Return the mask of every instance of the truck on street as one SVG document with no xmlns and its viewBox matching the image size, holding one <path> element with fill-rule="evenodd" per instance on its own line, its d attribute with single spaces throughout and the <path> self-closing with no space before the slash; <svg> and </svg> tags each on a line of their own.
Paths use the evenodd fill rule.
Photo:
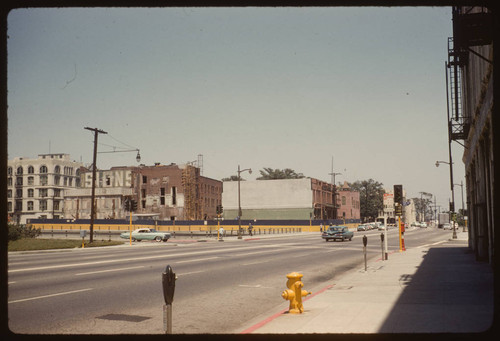
<svg viewBox="0 0 500 341">
<path fill-rule="evenodd" d="M 438 218 L 438 228 L 443 228 L 443 225 L 447 223 L 449 224 L 450 222 L 449 217 L 449 213 L 439 213 Z"/>
</svg>

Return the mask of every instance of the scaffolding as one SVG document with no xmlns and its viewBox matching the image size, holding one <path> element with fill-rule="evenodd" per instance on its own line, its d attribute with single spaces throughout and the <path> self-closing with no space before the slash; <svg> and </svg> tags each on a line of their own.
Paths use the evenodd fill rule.
<svg viewBox="0 0 500 341">
<path fill-rule="evenodd" d="M 201 206 L 199 202 L 200 198 L 199 191 L 199 175 L 198 177 L 199 168 L 195 167 L 188 163 L 183 170 L 181 179 L 184 190 L 184 220 L 194 220 L 201 219 Z"/>
</svg>

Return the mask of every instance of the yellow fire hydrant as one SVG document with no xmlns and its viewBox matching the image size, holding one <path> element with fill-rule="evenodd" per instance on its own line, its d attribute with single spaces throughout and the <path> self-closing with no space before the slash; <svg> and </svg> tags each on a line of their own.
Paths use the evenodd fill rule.
<svg viewBox="0 0 500 341">
<path fill-rule="evenodd" d="M 284 299 L 290 301 L 289 309 L 289 313 L 296 314 L 302 313 L 304 310 L 302 302 L 302 298 L 312 293 L 301 289 L 304 285 L 301 280 L 303 276 L 301 273 L 293 272 L 286 275 L 288 279 L 287 284 L 288 289 L 283 291 L 281 295 Z"/>
</svg>

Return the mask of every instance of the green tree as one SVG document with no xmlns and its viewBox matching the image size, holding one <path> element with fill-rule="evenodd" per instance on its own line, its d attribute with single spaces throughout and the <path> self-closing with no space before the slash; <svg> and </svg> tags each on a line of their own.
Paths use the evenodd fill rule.
<svg viewBox="0 0 500 341">
<path fill-rule="evenodd" d="M 224 178 L 220 181 L 238 181 L 238 176 L 236 175 L 232 175 L 230 177 Z M 241 178 L 240 181 L 245 181 L 245 179 Z"/>
<path fill-rule="evenodd" d="M 379 182 L 372 179 L 368 179 L 370 180 L 357 181 L 348 185 L 352 188 L 352 189 L 360 193 L 360 214 L 362 221 L 374 221 L 377 216 L 378 216 L 379 212 L 383 210 L 383 194 L 386 192 L 383 188 L 383 184 Z"/>
<path fill-rule="evenodd" d="M 262 180 L 283 179 L 298 179 L 306 177 L 301 173 L 297 173 L 293 170 L 288 168 L 282 170 L 278 169 L 266 168 L 262 168 L 264 169 L 260 171 L 261 176 L 256 179 L 258 180 Z"/>
<path fill-rule="evenodd" d="M 417 217 L 416 217 L 418 221 L 422 221 L 421 220 L 425 221 L 430 218 L 433 214 L 432 200 L 426 197 L 418 198 L 414 197 L 416 198 L 412 198 L 413 201 L 415 205 L 416 212 L 418 213 Z M 425 218 L 424 215 L 424 211 L 425 213 Z"/>
</svg>

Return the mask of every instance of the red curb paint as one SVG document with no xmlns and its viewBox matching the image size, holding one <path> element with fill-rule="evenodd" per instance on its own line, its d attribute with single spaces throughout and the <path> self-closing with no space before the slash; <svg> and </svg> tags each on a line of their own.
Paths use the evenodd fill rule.
<svg viewBox="0 0 500 341">
<path fill-rule="evenodd" d="M 285 309 L 279 312 L 248 328 L 241 332 L 239 333 L 242 334 L 247 334 L 252 333 L 278 317 L 288 311 L 288 308 Z M 329 289 L 335 285 L 329 285 L 324 288 L 313 294 L 303 299 L 303 301 L 306 301 L 311 298 Z"/>
</svg>

